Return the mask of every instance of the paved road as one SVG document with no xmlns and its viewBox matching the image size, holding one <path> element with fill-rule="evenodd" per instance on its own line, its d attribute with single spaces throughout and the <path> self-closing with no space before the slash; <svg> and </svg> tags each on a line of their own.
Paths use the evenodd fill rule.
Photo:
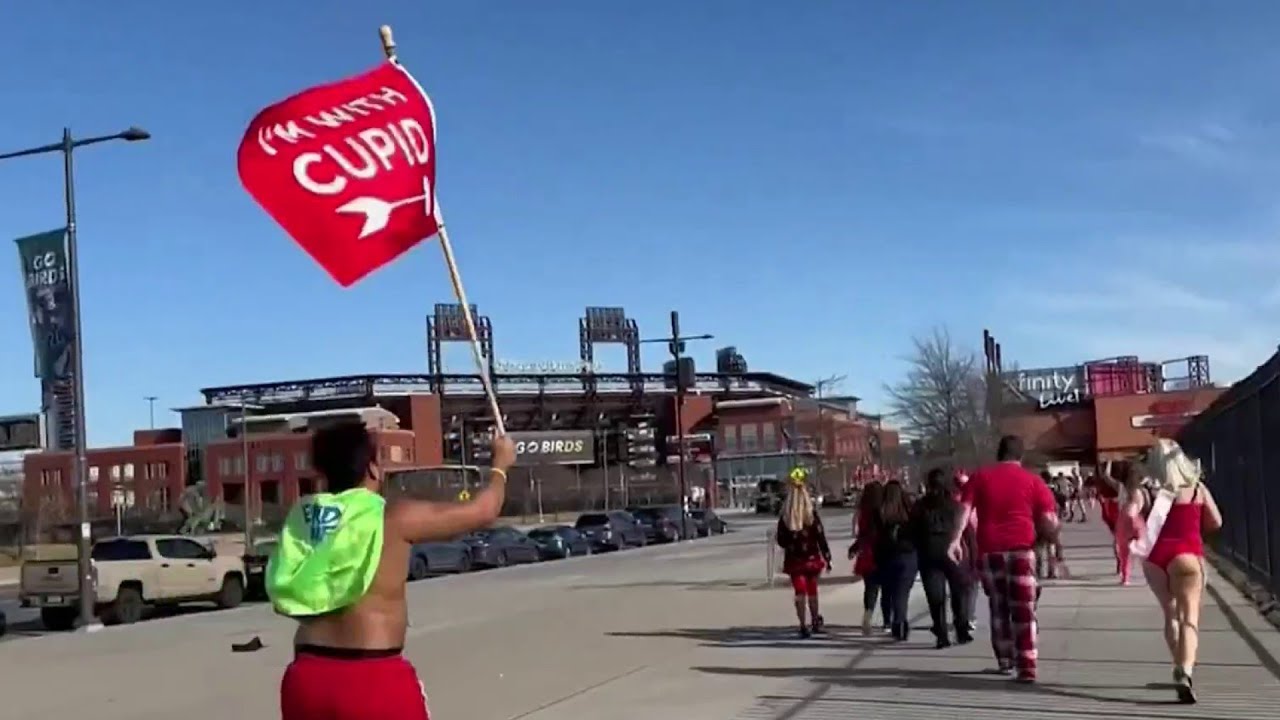
<svg viewBox="0 0 1280 720">
<path fill-rule="evenodd" d="M 1097 526 L 1071 529 L 1071 560 L 1078 577 L 1048 590 L 1043 603 L 1042 684 L 1026 690 L 980 673 L 990 663 L 985 643 L 936 652 L 923 631 L 906 646 L 860 637 L 852 626 L 859 613 L 861 588 L 836 577 L 825 590 L 824 607 L 834 633 L 822 640 L 799 641 L 790 627 L 788 592 L 764 583 L 764 522 L 739 519 L 737 533 L 698 542 L 443 579 L 418 584 L 410 590 L 412 627 L 407 654 L 422 672 L 436 717 L 559 720 L 681 717 L 699 720 L 824 720 L 828 718 L 972 718 L 975 710 L 991 718 L 1274 718 L 1280 695 L 1280 636 L 1226 586 L 1213 579 L 1211 601 L 1203 619 L 1204 651 L 1198 678 L 1204 701 L 1195 710 L 1169 704 L 1168 668 L 1145 587 L 1118 588 L 1108 573 L 1109 554 Z M 0 645 L 6 715 L 16 718 L 65 717 L 91 707 L 96 720 L 273 717 L 279 672 L 289 657 L 290 623 L 272 617 L 264 608 L 250 607 L 105 630 L 90 636 L 61 635 Z M 269 645 L 259 653 L 232 655 L 229 645 L 257 634 Z M 828 519 L 838 553 L 847 540 L 846 522 Z M 58 674 L 57 692 L 50 692 L 50 673 Z"/>
</svg>

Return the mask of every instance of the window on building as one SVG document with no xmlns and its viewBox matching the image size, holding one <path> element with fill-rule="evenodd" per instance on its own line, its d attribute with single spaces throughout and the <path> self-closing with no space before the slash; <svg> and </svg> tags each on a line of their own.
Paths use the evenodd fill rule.
<svg viewBox="0 0 1280 720">
<path fill-rule="evenodd" d="M 769 422 L 761 424 L 761 431 L 760 446 L 762 451 L 767 452 L 773 452 L 778 450 L 778 439 L 776 433 L 776 424 Z"/>
<path fill-rule="evenodd" d="M 230 459 L 226 457 L 221 457 L 218 462 L 218 469 L 219 475 L 226 477 L 232 475 L 232 465 Z"/>
<path fill-rule="evenodd" d="M 109 476 L 112 481 L 119 481 L 121 478 L 121 467 L 118 465 L 112 465 L 110 468 Z"/>
<path fill-rule="evenodd" d="M 722 428 L 722 435 L 721 444 L 725 452 L 737 452 L 739 448 L 738 437 L 738 427 L 735 425 L 727 425 Z"/>
<path fill-rule="evenodd" d="M 270 465 L 270 456 L 266 453 L 261 452 L 256 454 L 255 459 L 255 470 L 260 473 L 269 471 Z"/>
<path fill-rule="evenodd" d="M 754 452 L 758 450 L 759 446 L 759 426 L 755 423 L 747 423 L 739 426 L 740 445 L 743 452 Z"/>
<path fill-rule="evenodd" d="M 279 452 L 274 452 L 271 456 L 271 470 L 276 473 L 283 472 L 284 464 L 283 454 Z"/>
<path fill-rule="evenodd" d="M 98 466 L 94 465 L 89 468 L 89 479 L 91 482 L 95 482 L 99 479 L 99 475 L 100 471 Z"/>
<path fill-rule="evenodd" d="M 242 455 L 238 455 L 233 458 L 232 464 L 233 468 L 232 474 L 238 476 L 244 475 L 246 467 L 245 459 Z"/>
<path fill-rule="evenodd" d="M 153 477 L 157 479 L 163 479 L 168 477 L 168 462 L 158 462 L 154 464 L 154 472 Z"/>
<path fill-rule="evenodd" d="M 403 459 L 403 448 L 394 445 L 389 448 L 390 461 L 394 463 L 400 463 Z"/>
<path fill-rule="evenodd" d="M 296 470 L 302 471 L 309 470 L 310 466 L 310 460 L 308 452 L 297 452 L 294 456 L 294 466 Z"/>
<path fill-rule="evenodd" d="M 123 467 L 123 476 L 125 480 L 134 480 L 134 475 L 135 469 L 133 463 L 126 463 Z"/>
</svg>

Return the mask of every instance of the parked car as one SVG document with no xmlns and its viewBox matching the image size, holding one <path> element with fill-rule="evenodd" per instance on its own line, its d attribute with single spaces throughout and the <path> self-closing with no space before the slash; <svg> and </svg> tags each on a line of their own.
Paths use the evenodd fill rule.
<svg viewBox="0 0 1280 720">
<path fill-rule="evenodd" d="M 502 526 L 474 532 L 465 537 L 463 541 L 469 548 L 473 566 L 478 567 L 502 567 L 512 564 L 521 564 L 541 561 L 541 554 L 538 544 L 526 534 L 512 527 Z"/>
<path fill-rule="evenodd" d="M 212 548 L 191 538 L 177 535 L 137 535 L 102 540 L 93 545 L 91 552 L 96 614 L 109 624 L 129 624 L 141 620 L 148 607 L 210 601 L 225 609 L 241 604 L 247 584 L 243 557 L 216 554 Z M 71 630 L 77 618 L 79 582 L 76 560 L 26 561 L 21 568 L 20 599 L 23 606 L 40 608 L 42 623 L 50 630 Z"/>
<path fill-rule="evenodd" d="M 528 534 L 539 546 L 544 560 L 561 559 L 575 556 L 588 555 L 592 553 L 591 542 L 584 535 L 573 528 L 565 525 L 555 525 L 532 529 Z"/>
<path fill-rule="evenodd" d="M 472 548 L 466 541 L 455 541 L 453 542 L 432 542 L 415 544 L 411 550 L 407 576 L 409 581 L 417 581 L 432 575 L 447 573 L 467 573 L 473 568 Z"/>
<path fill-rule="evenodd" d="M 698 537 L 706 537 L 715 534 L 724 534 L 727 530 L 727 523 L 711 509 L 693 509 L 690 513 Z"/>
<path fill-rule="evenodd" d="M 628 510 L 645 528 L 647 542 L 656 543 L 671 542 L 693 537 L 695 530 L 695 524 L 679 505 L 642 507 Z"/>
<path fill-rule="evenodd" d="M 607 551 L 620 550 L 629 547 L 640 547 L 647 544 L 647 537 L 643 528 L 631 513 L 619 510 L 594 513 L 586 513 L 579 516 L 574 527 L 587 537 L 595 551 Z"/>
<path fill-rule="evenodd" d="M 775 479 L 765 479 L 758 482 L 755 503 L 755 513 L 760 514 L 770 514 L 777 515 L 780 511 L 785 495 L 785 490 L 781 482 Z"/>
</svg>

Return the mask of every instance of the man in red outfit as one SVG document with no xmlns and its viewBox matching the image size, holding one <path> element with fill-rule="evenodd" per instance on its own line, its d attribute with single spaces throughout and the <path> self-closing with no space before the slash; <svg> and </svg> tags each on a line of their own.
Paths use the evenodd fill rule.
<svg viewBox="0 0 1280 720">
<path fill-rule="evenodd" d="M 990 606 L 992 644 L 1000 673 L 1016 672 L 1018 682 L 1031 683 L 1036 679 L 1037 649 L 1036 595 L 1037 588 L 1035 546 L 1038 535 L 1056 535 L 1060 526 L 1053 494 L 1040 478 L 1022 467 L 1024 448 L 1021 438 L 1010 435 L 1000 440 L 996 463 L 978 470 L 965 485 L 961 492 L 962 521 L 952 543 L 952 555 L 958 558 L 961 554 L 962 533 L 972 515 L 977 515 L 978 565 Z"/>
</svg>

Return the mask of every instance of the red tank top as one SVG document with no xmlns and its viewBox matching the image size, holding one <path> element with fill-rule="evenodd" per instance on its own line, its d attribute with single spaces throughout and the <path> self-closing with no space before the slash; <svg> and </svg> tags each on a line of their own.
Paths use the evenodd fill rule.
<svg viewBox="0 0 1280 720">
<path fill-rule="evenodd" d="M 1161 555 L 1192 554 L 1203 557 L 1202 520 L 1204 510 L 1200 501 L 1198 488 L 1190 502 L 1182 504 L 1175 503 L 1171 506 L 1151 554 L 1153 556 Z"/>
</svg>

